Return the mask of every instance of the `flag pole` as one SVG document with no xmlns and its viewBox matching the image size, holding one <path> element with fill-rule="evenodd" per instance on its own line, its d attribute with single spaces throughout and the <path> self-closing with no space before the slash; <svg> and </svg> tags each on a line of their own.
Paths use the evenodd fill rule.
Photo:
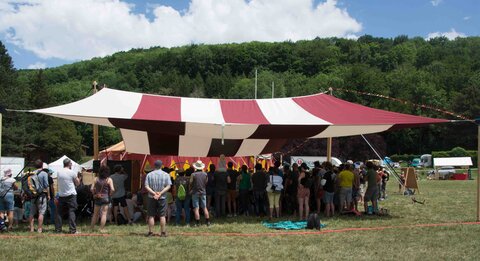
<svg viewBox="0 0 480 261">
<path fill-rule="evenodd" d="M 258 79 L 257 75 L 258 77 L 257 73 L 257 69 L 255 69 L 255 99 L 257 99 L 257 77 Z"/>
<path fill-rule="evenodd" d="M 95 124 L 93 126 L 93 138 L 94 156 L 94 160 L 99 160 L 99 146 L 98 137 L 99 133 L 98 126 L 99 125 Z M 97 92 L 97 83 L 95 80 L 92 85 L 93 85 L 93 93 L 96 94 Z"/>
<path fill-rule="evenodd" d="M 331 162 L 332 154 L 332 137 L 328 137 L 327 140 L 327 161 L 330 162 Z M 330 86 L 329 88 L 329 91 L 330 95 L 333 95 L 333 90 Z"/>
</svg>

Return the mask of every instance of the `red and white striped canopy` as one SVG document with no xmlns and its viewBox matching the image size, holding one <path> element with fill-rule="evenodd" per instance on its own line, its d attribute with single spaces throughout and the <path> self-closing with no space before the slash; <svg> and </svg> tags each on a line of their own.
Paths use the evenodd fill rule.
<svg viewBox="0 0 480 261">
<path fill-rule="evenodd" d="M 175 97 L 154 95 L 122 91 L 105 88 L 96 94 L 73 103 L 44 109 L 32 110 L 34 112 L 81 122 L 119 128 L 123 137 L 128 152 L 143 154 L 209 157 L 224 154 L 228 156 L 243 156 L 264 154 L 278 151 L 289 138 L 314 138 L 337 137 L 381 132 L 395 128 L 409 127 L 417 125 L 448 122 L 447 120 L 422 117 L 374 109 L 342 100 L 326 94 L 289 98 L 246 100 L 210 99 Z"/>
</svg>

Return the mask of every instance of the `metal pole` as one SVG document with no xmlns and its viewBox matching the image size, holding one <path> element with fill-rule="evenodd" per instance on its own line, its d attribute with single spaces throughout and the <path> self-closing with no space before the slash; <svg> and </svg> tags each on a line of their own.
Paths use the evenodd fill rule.
<svg viewBox="0 0 480 261">
<path fill-rule="evenodd" d="M 257 99 L 257 69 L 255 69 L 255 99 Z"/>
<path fill-rule="evenodd" d="M 475 122 L 476 122 L 478 126 L 478 130 L 477 141 L 478 142 L 477 147 L 477 222 L 480 222 L 480 118 L 477 118 Z"/>
<path fill-rule="evenodd" d="M 272 100 L 274 97 L 274 83 L 272 80 Z"/>
<path fill-rule="evenodd" d="M 98 160 L 99 158 L 99 147 L 98 136 L 99 134 L 98 125 L 94 124 L 93 127 L 93 138 L 94 156 L 94 160 Z M 97 83 L 95 80 L 93 83 L 93 92 L 94 94 L 97 93 Z"/>
<path fill-rule="evenodd" d="M 2 119 L 3 121 L 2 116 L 3 116 L 1 112 L 0 113 L 0 166 L 1 164 L 1 158 L 2 152 L 1 154 L 2 146 Z"/>
<path fill-rule="evenodd" d="M 332 154 L 331 156 L 332 152 L 332 139 L 333 138 L 329 137 L 327 139 L 327 161 L 330 162 L 331 162 Z M 333 90 L 330 86 L 329 91 L 331 96 L 333 94 Z"/>
</svg>

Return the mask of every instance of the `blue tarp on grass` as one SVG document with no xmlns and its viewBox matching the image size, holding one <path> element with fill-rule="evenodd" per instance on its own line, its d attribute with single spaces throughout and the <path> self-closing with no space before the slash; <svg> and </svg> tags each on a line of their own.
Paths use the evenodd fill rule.
<svg viewBox="0 0 480 261">
<path fill-rule="evenodd" d="M 271 223 L 264 221 L 262 223 L 265 227 L 273 229 L 284 230 L 297 230 L 306 229 L 307 225 L 307 221 L 283 221 Z M 327 225 L 321 223 L 321 228 L 323 228 Z"/>
</svg>

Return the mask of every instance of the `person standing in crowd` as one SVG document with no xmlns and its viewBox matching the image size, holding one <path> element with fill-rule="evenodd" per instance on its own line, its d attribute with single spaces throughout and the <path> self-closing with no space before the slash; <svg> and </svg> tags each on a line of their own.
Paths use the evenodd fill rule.
<svg viewBox="0 0 480 261">
<path fill-rule="evenodd" d="M 383 173 L 381 183 L 381 191 L 380 200 L 382 200 L 386 199 L 387 196 L 386 191 L 387 182 L 389 181 L 389 176 L 390 176 L 388 171 L 384 170 Z"/>
<path fill-rule="evenodd" d="M 237 206 L 236 202 L 237 196 L 237 179 L 239 174 L 238 173 L 234 168 L 233 170 L 233 164 L 232 162 L 228 162 L 228 166 L 227 173 L 228 176 L 227 181 L 228 185 L 227 186 L 228 190 L 227 199 L 227 204 L 229 215 L 230 217 L 235 216 L 236 216 L 237 210 Z"/>
<path fill-rule="evenodd" d="M 189 178 L 185 176 L 185 171 L 181 168 L 178 173 L 178 176 L 175 181 L 176 193 L 175 197 L 176 211 L 175 217 L 176 225 L 180 225 L 181 221 L 182 214 L 182 210 L 184 211 L 185 223 L 188 227 L 190 223 L 190 206 L 191 198 L 190 187 L 190 183 Z"/>
<path fill-rule="evenodd" d="M 368 161 L 366 164 L 367 171 L 366 175 L 367 183 L 367 189 L 364 198 L 364 207 L 365 213 L 368 213 L 368 202 L 371 201 L 373 207 L 373 211 L 376 212 L 378 208 L 377 207 L 378 192 L 377 179 L 378 176 L 376 171 L 375 170 L 375 166 L 372 161 Z"/>
<path fill-rule="evenodd" d="M 279 206 L 281 192 L 283 189 L 283 178 L 278 175 L 278 169 L 273 169 L 270 173 L 269 177 L 268 178 L 268 187 L 267 185 L 268 190 L 268 194 L 270 213 L 270 220 L 272 220 L 274 216 L 275 217 L 280 217 L 280 213 Z M 274 213 L 274 208 L 276 211 L 275 216 Z"/>
<path fill-rule="evenodd" d="M 215 191 L 215 203 L 216 217 L 225 217 L 226 213 L 225 206 L 226 202 L 227 188 L 227 175 L 225 167 L 222 167 L 222 165 L 220 161 L 219 168 L 215 173 L 214 175 Z"/>
<path fill-rule="evenodd" d="M 154 162 L 155 170 L 149 173 L 146 178 L 145 183 L 145 187 L 148 192 L 148 232 L 147 236 L 152 236 L 155 220 L 155 216 L 160 215 L 161 237 L 166 237 L 166 213 L 167 207 L 166 192 L 169 191 L 172 184 L 171 182 L 170 175 L 162 170 L 161 169 L 163 163 L 160 159 Z"/>
<path fill-rule="evenodd" d="M 210 164 L 209 166 L 209 170 L 207 174 L 208 179 L 207 186 L 207 208 L 208 208 L 210 212 L 212 208 L 212 200 L 215 196 L 215 181 L 214 179 L 216 168 L 214 164 Z"/>
<path fill-rule="evenodd" d="M 321 165 L 319 161 L 315 161 L 314 163 L 314 167 L 312 171 L 312 176 L 314 180 L 314 191 L 316 207 L 316 213 L 320 215 L 321 207 L 321 201 L 324 193 L 323 186 L 320 184 L 323 177 L 324 172 L 325 172 Z"/>
<path fill-rule="evenodd" d="M 58 192 L 59 196 L 58 201 L 58 208 L 56 218 L 55 226 L 55 230 L 58 234 L 62 232 L 62 213 L 65 207 L 68 209 L 69 219 L 69 231 L 72 235 L 77 233 L 76 224 L 76 217 L 75 212 L 78 206 L 77 201 L 77 193 L 75 188 L 80 184 L 80 182 L 75 172 L 71 170 L 72 164 L 70 159 L 67 158 L 63 160 L 63 166 L 65 167 L 57 172 Z"/>
<path fill-rule="evenodd" d="M 323 201 L 325 205 L 325 215 L 326 217 L 330 217 L 334 215 L 335 213 L 334 199 L 335 187 L 335 175 L 333 171 L 333 166 L 331 162 L 325 162 L 325 169 L 326 171 L 322 178 L 321 183 L 323 183 L 323 191 L 324 189 Z"/>
<path fill-rule="evenodd" d="M 239 187 L 240 209 L 240 214 L 244 214 L 246 216 L 250 215 L 249 214 L 249 195 L 251 188 L 251 177 L 248 171 L 248 167 L 244 164 L 241 169 L 241 173 L 238 179 L 239 179 Z"/>
<path fill-rule="evenodd" d="M 52 178 L 53 171 L 50 169 L 46 169 L 48 176 L 49 189 L 50 199 L 48 203 L 48 208 L 50 220 L 50 224 L 56 224 L 56 211 L 55 196 L 55 192 L 54 185 L 55 187 L 53 176 Z"/>
<path fill-rule="evenodd" d="M 37 228 L 38 233 L 42 233 L 43 229 L 44 216 L 46 211 L 48 202 L 50 199 L 48 179 L 48 173 L 44 170 L 43 166 L 43 162 L 39 159 L 35 161 L 35 167 L 37 168 L 36 173 L 39 183 L 36 189 L 39 194 L 37 197 L 30 200 L 31 204 L 30 215 L 29 220 L 30 228 L 30 232 L 34 232 L 34 216 L 38 213 L 38 230 Z"/>
<path fill-rule="evenodd" d="M 206 225 L 210 227 L 209 214 L 206 204 L 206 187 L 208 180 L 207 174 L 203 170 L 205 167 L 205 165 L 200 159 L 193 164 L 195 171 L 192 175 L 191 181 L 192 185 L 192 197 L 193 209 L 195 217 L 195 225 L 198 226 L 200 225 L 200 216 L 199 209 L 202 208 L 206 221 Z"/>
<path fill-rule="evenodd" d="M 298 186 L 298 166 L 295 162 L 292 166 L 292 170 L 290 170 L 290 166 L 286 165 L 285 164 L 284 171 L 286 179 L 285 186 L 285 199 L 286 205 L 288 209 L 288 213 L 295 215 L 297 214 L 298 204 L 297 194 Z"/>
<path fill-rule="evenodd" d="M 309 176 L 306 172 L 307 169 L 303 166 L 302 165 L 299 169 L 300 173 L 298 177 L 298 182 L 297 195 L 299 210 L 299 219 L 301 220 L 305 220 L 308 218 L 309 212 L 309 204 L 311 181 Z"/>
<path fill-rule="evenodd" d="M 354 179 L 354 175 L 352 171 L 352 165 L 348 163 L 344 165 L 344 169 L 340 172 L 337 179 L 338 185 L 340 188 L 339 207 L 339 211 L 340 213 L 344 212 L 345 207 L 350 210 L 352 208 L 350 208 L 352 201 L 352 190 Z"/>
<path fill-rule="evenodd" d="M 252 175 L 251 179 L 252 183 L 255 202 L 255 207 L 256 215 L 258 216 L 262 216 L 266 215 L 266 207 L 267 202 L 266 193 L 266 189 L 268 181 L 268 177 L 266 173 L 262 170 L 262 166 L 259 162 L 255 166 L 255 168 L 256 172 Z"/>
<path fill-rule="evenodd" d="M 356 211 L 358 211 L 358 202 L 360 201 L 361 197 L 361 186 L 360 182 L 361 178 L 360 173 L 354 169 L 354 165 L 351 165 L 353 170 L 352 171 L 353 175 L 354 173 L 354 179 L 352 189 L 352 201 L 353 206 L 351 206 L 351 209 L 353 209 Z"/>
<path fill-rule="evenodd" d="M 15 183 L 16 182 L 14 178 L 12 178 L 12 173 L 11 169 L 4 170 L 4 176 L 0 180 L 0 218 L 5 219 L 4 212 L 7 212 L 8 222 L 9 220 L 8 227 L 9 232 L 13 229 L 14 217 L 15 202 L 14 197 L 14 191 L 18 189 Z"/>
<path fill-rule="evenodd" d="M 107 166 L 101 166 L 99 170 L 98 177 L 95 178 L 91 187 L 91 191 L 94 199 L 94 212 L 92 216 L 91 225 L 92 231 L 99 219 L 100 212 L 101 212 L 100 225 L 100 232 L 105 232 L 104 228 L 107 218 L 107 214 L 109 210 L 110 200 L 111 195 L 115 192 L 115 190 L 112 179 L 110 177 L 110 168 Z"/>
<path fill-rule="evenodd" d="M 379 201 L 381 197 L 382 185 L 382 181 L 384 174 L 383 167 L 379 166 L 378 165 L 377 174 L 377 178 L 378 194 L 378 199 Z"/>
<path fill-rule="evenodd" d="M 125 213 L 125 218 L 128 220 L 129 224 L 132 224 L 132 219 L 130 216 L 127 206 L 126 197 L 125 182 L 128 178 L 128 174 L 124 170 L 124 168 L 120 165 L 116 165 L 114 168 L 114 174 L 109 177 L 112 179 L 115 190 L 112 196 L 112 203 L 115 222 L 118 224 L 119 204 L 123 209 L 123 213 Z"/>
</svg>

